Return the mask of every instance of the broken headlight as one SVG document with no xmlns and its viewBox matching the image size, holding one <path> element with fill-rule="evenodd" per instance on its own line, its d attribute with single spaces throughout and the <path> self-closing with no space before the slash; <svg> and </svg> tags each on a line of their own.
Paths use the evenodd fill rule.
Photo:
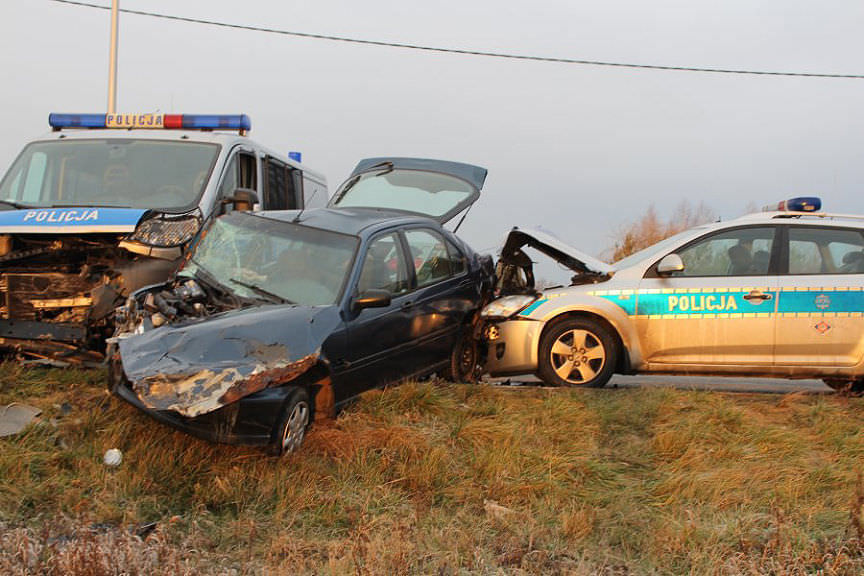
<svg viewBox="0 0 864 576">
<path fill-rule="evenodd" d="M 135 231 L 128 239 L 131 241 L 152 246 L 163 247 L 171 247 L 184 245 L 195 236 L 200 227 L 200 219 L 196 216 L 171 217 L 161 216 L 145 220 L 139 224 Z"/>
<path fill-rule="evenodd" d="M 485 318 L 507 318 L 519 312 L 530 304 L 535 300 L 535 296 L 521 295 L 512 295 L 500 298 L 492 302 L 482 310 L 481 315 Z"/>
</svg>

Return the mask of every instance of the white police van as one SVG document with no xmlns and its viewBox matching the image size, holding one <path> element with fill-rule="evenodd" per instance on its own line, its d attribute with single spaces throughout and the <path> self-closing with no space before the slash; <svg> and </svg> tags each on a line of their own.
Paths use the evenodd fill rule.
<svg viewBox="0 0 864 576">
<path fill-rule="evenodd" d="M 252 125 L 247 115 L 93 114 L 50 114 L 51 133 L 27 144 L 0 182 L 0 348 L 39 357 L 98 360 L 113 329 L 112 312 L 133 290 L 163 281 L 178 268 L 186 246 L 194 239 L 206 220 L 233 209 L 292 209 L 324 206 L 328 200 L 326 178 L 300 164 L 300 158 L 267 149 L 246 136 Z"/>
</svg>

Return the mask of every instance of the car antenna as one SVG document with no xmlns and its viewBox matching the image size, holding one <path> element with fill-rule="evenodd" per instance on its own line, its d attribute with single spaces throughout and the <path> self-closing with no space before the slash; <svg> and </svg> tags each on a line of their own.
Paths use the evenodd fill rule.
<svg viewBox="0 0 864 576">
<path fill-rule="evenodd" d="M 454 235 L 456 233 L 466 217 L 468 213 L 473 205 L 467 208 L 456 226 L 453 231 Z"/>
<path fill-rule="evenodd" d="M 292 223 L 297 223 L 301 220 L 300 219 L 306 208 L 306 203 L 304 200 L 304 204 L 300 211 L 292 221 Z M 312 194 L 309 199 L 310 203 L 315 196 L 319 190 L 319 188 L 316 188 L 314 192 Z"/>
</svg>

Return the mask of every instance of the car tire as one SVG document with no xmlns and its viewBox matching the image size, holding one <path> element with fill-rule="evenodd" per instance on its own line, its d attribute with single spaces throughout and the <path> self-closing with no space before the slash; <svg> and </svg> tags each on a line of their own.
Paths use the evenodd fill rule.
<svg viewBox="0 0 864 576">
<path fill-rule="evenodd" d="M 298 450 L 311 423 L 311 408 L 308 392 L 303 388 L 295 388 L 285 405 L 282 415 L 275 429 L 274 453 L 281 456 Z"/>
<path fill-rule="evenodd" d="M 858 394 L 864 392 L 864 380 L 860 379 L 851 381 L 840 379 L 823 379 L 824 383 L 833 389 L 839 392 Z"/>
<path fill-rule="evenodd" d="M 448 381 L 457 383 L 466 382 L 475 382 L 477 378 L 478 348 L 477 343 L 470 333 L 467 329 L 461 332 L 451 352 L 450 360 L 450 364 L 444 375 Z"/>
<path fill-rule="evenodd" d="M 551 324 L 542 336 L 539 348 L 538 375 L 547 385 L 603 388 L 611 377 L 617 364 L 618 352 L 617 342 L 608 328 L 599 322 L 590 318 L 580 317 L 566 317 Z"/>
</svg>

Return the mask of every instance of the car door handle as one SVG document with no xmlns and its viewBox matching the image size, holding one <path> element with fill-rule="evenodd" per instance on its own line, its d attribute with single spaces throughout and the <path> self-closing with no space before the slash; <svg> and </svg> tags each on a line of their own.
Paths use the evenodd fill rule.
<svg viewBox="0 0 864 576">
<path fill-rule="evenodd" d="M 403 310 L 407 310 L 413 307 L 413 301 L 406 301 L 401 304 L 401 309 Z"/>
<path fill-rule="evenodd" d="M 760 300 L 758 301 L 770 300 L 773 298 L 772 294 L 762 292 L 758 290 L 753 290 L 747 294 L 743 296 L 744 299 L 749 301 L 752 300 Z"/>
</svg>

